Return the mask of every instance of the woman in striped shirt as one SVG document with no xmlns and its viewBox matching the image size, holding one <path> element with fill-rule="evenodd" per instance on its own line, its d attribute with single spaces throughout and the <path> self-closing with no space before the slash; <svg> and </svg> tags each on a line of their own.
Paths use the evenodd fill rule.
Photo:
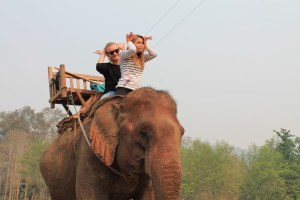
<svg viewBox="0 0 300 200">
<path fill-rule="evenodd" d="M 155 51 L 147 45 L 146 41 L 153 38 L 149 36 L 144 37 L 139 35 L 135 35 L 131 32 L 126 35 L 127 45 L 127 50 L 121 51 L 120 54 L 120 63 L 121 77 L 116 88 L 116 95 L 125 95 L 132 91 L 141 87 L 141 78 L 143 73 L 144 67 L 144 63 L 156 57 L 157 55 L 156 51 Z M 144 54 L 145 49 L 149 54 Z"/>
</svg>

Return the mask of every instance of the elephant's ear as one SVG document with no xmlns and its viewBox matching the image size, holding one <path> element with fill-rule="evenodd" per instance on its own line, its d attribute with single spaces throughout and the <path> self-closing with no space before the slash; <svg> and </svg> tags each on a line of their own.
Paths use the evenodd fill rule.
<svg viewBox="0 0 300 200">
<path fill-rule="evenodd" d="M 111 99 L 111 100 L 106 102 L 99 107 L 97 109 L 94 113 L 93 118 L 90 129 L 89 136 L 91 143 L 91 148 L 93 152 L 97 155 L 101 157 L 105 165 L 111 166 L 114 160 L 115 153 L 117 145 L 119 140 L 118 129 L 118 124 L 117 120 L 119 111 L 119 107 L 122 97 L 116 96 L 116 97 Z"/>
</svg>

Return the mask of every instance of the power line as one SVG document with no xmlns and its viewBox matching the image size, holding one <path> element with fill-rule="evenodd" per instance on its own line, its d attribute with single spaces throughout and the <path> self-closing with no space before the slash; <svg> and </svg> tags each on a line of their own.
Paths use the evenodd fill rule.
<svg viewBox="0 0 300 200">
<path fill-rule="evenodd" d="M 182 0 L 177 0 L 174 5 L 170 8 L 169 9 L 157 22 L 153 25 L 152 26 L 147 32 L 145 35 L 148 35 L 160 21 L 174 8 L 179 2 L 180 1 Z"/>
<path fill-rule="evenodd" d="M 170 30 L 164 37 L 157 42 L 154 46 L 155 47 L 160 43 L 174 30 L 189 17 L 197 8 L 203 4 L 206 0 L 204 0 L 202 1 L 188 13 L 185 17 Z"/>
</svg>

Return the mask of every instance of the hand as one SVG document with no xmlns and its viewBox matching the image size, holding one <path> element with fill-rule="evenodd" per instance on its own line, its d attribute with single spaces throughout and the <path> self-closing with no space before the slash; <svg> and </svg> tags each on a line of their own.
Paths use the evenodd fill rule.
<svg viewBox="0 0 300 200">
<path fill-rule="evenodd" d="M 125 50 L 125 43 L 121 42 L 122 43 L 118 43 L 119 49 L 124 50 Z"/>
<path fill-rule="evenodd" d="M 147 40 L 152 40 L 152 36 L 144 36 L 145 43 Z"/>
<path fill-rule="evenodd" d="M 126 35 L 126 41 L 129 42 L 133 40 L 134 36 L 135 35 L 131 32 L 127 34 Z"/>
<path fill-rule="evenodd" d="M 101 55 L 105 55 L 105 51 L 103 50 L 98 50 L 93 53 L 95 53 Z"/>
</svg>

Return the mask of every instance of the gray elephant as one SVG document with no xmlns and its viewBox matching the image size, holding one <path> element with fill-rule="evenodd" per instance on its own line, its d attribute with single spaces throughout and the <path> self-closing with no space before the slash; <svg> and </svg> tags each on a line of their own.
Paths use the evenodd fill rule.
<svg viewBox="0 0 300 200">
<path fill-rule="evenodd" d="M 89 138 L 90 144 L 89 146 L 81 130 L 77 125 L 74 129 L 68 128 L 48 147 L 41 157 L 40 166 L 41 172 L 49 189 L 52 200 L 117 200 L 140 199 L 174 200 L 179 199 L 181 183 L 180 145 L 184 130 L 177 118 L 177 110 L 175 101 L 167 92 L 155 90 L 151 88 L 141 88 L 130 93 L 124 97 L 116 96 L 99 106 L 94 105 L 94 110 L 82 121 Z"/>
</svg>

